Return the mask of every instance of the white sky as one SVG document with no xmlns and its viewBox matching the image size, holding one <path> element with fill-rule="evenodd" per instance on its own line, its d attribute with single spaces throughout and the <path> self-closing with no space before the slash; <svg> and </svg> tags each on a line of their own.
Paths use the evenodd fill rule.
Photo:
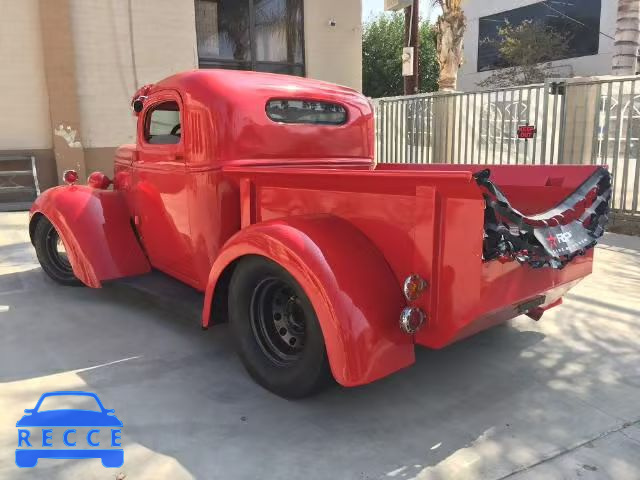
<svg viewBox="0 0 640 480">
<path fill-rule="evenodd" d="M 363 20 L 367 20 L 371 15 L 374 15 L 384 11 L 384 0 L 363 0 L 362 17 Z M 420 11 L 422 18 L 430 18 L 432 22 L 436 19 L 440 12 L 438 8 L 432 6 L 431 0 L 420 0 Z"/>
</svg>

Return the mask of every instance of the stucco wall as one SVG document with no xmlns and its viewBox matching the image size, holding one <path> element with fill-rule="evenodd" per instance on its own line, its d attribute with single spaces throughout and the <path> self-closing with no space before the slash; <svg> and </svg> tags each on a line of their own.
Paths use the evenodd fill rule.
<svg viewBox="0 0 640 480">
<path fill-rule="evenodd" d="M 464 9 L 468 24 L 464 39 L 464 63 L 458 76 L 458 89 L 468 91 L 478 89 L 477 83 L 488 77 L 492 72 L 477 72 L 477 64 L 479 25 L 479 18 L 539 2 L 539 0 L 492 0 L 474 1 L 470 0 L 464 3 Z M 606 75 L 611 73 L 611 65 L 614 41 L 600 34 L 598 54 L 594 55 L 561 60 L 551 63 L 562 75 L 580 76 Z M 613 37 L 615 30 L 617 0 L 602 0 L 600 30 Z"/>
<path fill-rule="evenodd" d="M 362 4 L 361 0 L 305 0 L 304 6 L 305 26 L 306 69 L 308 77 L 331 82 L 357 89 L 362 91 L 362 29 L 361 18 Z M 335 26 L 328 25 L 332 19 L 336 22 Z"/>
<path fill-rule="evenodd" d="M 134 76 L 129 28 L 128 0 L 73 0 L 71 9 L 80 112 L 82 121 L 81 138 L 83 146 L 88 150 L 116 146 L 134 139 L 134 118 L 130 115 L 129 102 L 137 86 L 156 81 L 176 72 L 198 67 L 194 4 L 193 0 L 136 0 L 132 2 L 133 40 L 137 78 L 137 85 Z M 305 40 L 307 76 L 348 86 L 361 90 L 362 86 L 361 1 L 326 0 L 322 2 L 305 0 Z M 329 26 L 330 20 L 335 20 L 336 27 Z"/>
<path fill-rule="evenodd" d="M 87 172 L 97 169 L 110 170 L 114 147 L 134 140 L 135 124 L 129 104 L 132 95 L 139 86 L 157 81 L 175 72 L 196 68 L 198 64 L 194 0 L 66 0 L 59 5 L 45 0 L 0 0 L 0 84 L 5 115 L 0 116 L 0 151 L 35 153 L 49 183 L 55 183 L 53 128 L 61 124 L 72 125 L 78 132 L 78 162 L 85 163 Z M 361 0 L 305 0 L 305 55 L 307 76 L 362 89 L 361 44 Z M 65 22 L 50 21 L 47 16 L 55 17 L 56 8 Z M 66 167 L 61 160 L 64 153 L 56 150 L 59 167 Z M 58 60 L 65 57 L 67 51 L 69 60 L 62 69 Z M 51 84 L 55 93 L 49 98 Z M 49 46 L 53 38 L 55 45 Z"/>
<path fill-rule="evenodd" d="M 0 151 L 11 150 L 31 150 L 50 149 L 52 145 L 52 133 L 50 129 L 48 98 L 44 74 L 40 29 L 38 0 L 0 0 L 0 66 L 0 90 L 2 94 L 3 113 L 0 117 Z"/>
<path fill-rule="evenodd" d="M 132 9 L 129 13 L 128 0 L 73 0 L 71 9 L 79 103 L 82 127 L 81 132 L 82 143 L 86 149 L 113 147 L 134 140 L 134 122 L 129 103 L 138 86 L 157 81 L 171 74 L 197 67 L 194 0 L 136 0 L 131 2 Z M 133 43 L 131 38 L 129 24 L 131 14 L 133 29 Z M 131 48 L 132 43 L 134 48 L 133 56 Z"/>
</svg>

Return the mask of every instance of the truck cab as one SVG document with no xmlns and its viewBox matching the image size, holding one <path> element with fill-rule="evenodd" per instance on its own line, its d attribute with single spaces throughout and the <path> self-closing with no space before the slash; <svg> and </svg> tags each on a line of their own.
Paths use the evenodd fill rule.
<svg viewBox="0 0 640 480">
<path fill-rule="evenodd" d="M 116 156 L 114 189 L 123 191 L 152 266 L 177 278 L 198 289 L 205 289 L 210 267 L 224 242 L 240 228 L 239 201 L 239 186 L 224 176 L 222 168 L 233 166 L 258 166 L 368 169 L 373 167 L 373 115 L 369 102 L 352 90 L 306 79 L 288 78 L 285 84 L 278 75 L 238 72 L 195 71 L 171 77 L 153 86 L 143 87 L 132 100 L 138 110 L 136 145 L 121 147 Z"/>
<path fill-rule="evenodd" d="M 606 224 L 610 194 L 610 177 L 605 169 L 594 166 L 514 166 L 385 164 L 374 162 L 374 126 L 371 102 L 354 90 L 313 80 L 265 73 L 208 70 L 181 73 L 137 90 L 131 105 L 137 118 L 136 145 L 122 145 L 115 154 L 113 177 L 97 171 L 81 186 L 71 171 L 66 184 L 41 194 L 31 210 L 30 231 L 43 270 L 58 282 L 93 287 L 124 279 L 163 275 L 201 294 L 201 325 L 206 328 L 228 320 L 240 357 L 251 377 L 278 395 L 297 398 L 318 391 L 331 377 L 346 387 L 370 382 L 414 363 L 416 345 L 438 349 L 524 312 L 537 319 L 548 309 L 561 303 L 562 295 L 592 270 L 593 249 Z"/>
</svg>

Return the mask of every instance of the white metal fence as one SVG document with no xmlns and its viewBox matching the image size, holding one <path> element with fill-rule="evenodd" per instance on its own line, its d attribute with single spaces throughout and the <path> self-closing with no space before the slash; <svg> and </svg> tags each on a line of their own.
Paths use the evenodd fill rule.
<svg viewBox="0 0 640 480">
<path fill-rule="evenodd" d="M 621 214 L 640 215 L 640 77 L 591 80 L 564 80 L 498 90 L 444 94 L 438 93 L 375 99 L 377 141 L 376 146 L 377 161 L 387 163 L 454 163 L 493 164 L 607 164 L 612 172 L 614 186 L 613 209 Z M 519 139 L 516 130 L 523 125 L 533 125 L 537 129 L 534 138 L 529 140 Z"/>
</svg>

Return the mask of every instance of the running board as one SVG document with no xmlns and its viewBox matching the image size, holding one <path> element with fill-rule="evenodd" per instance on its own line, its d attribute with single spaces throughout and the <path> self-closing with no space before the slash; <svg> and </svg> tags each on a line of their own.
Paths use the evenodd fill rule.
<svg viewBox="0 0 640 480">
<path fill-rule="evenodd" d="M 133 291 L 146 300 L 189 321 L 195 320 L 200 326 L 205 294 L 157 270 L 151 272 L 143 275 L 123 278 L 108 282 L 109 285 L 124 291 Z"/>
</svg>

